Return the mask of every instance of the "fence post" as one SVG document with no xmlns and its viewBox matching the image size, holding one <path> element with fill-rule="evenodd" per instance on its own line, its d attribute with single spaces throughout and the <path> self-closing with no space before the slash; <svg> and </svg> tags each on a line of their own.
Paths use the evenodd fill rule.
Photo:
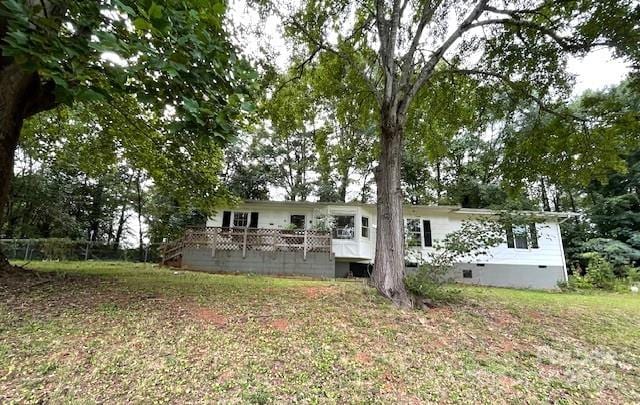
<svg viewBox="0 0 640 405">
<path fill-rule="evenodd" d="M 218 233 L 218 228 L 213 228 L 212 247 L 211 257 L 214 258 L 216 255 L 217 235 Z"/>
<path fill-rule="evenodd" d="M 248 228 L 246 227 L 244 228 L 243 241 L 243 258 L 245 258 L 246 257 L 247 237 Z"/>
<path fill-rule="evenodd" d="M 303 260 L 305 260 L 306 262 L 307 254 L 307 229 L 304 229 L 303 246 Z"/>
<path fill-rule="evenodd" d="M 27 242 L 27 244 L 25 252 L 24 261 L 27 261 L 28 259 L 29 248 L 30 246 L 30 242 Z"/>
<path fill-rule="evenodd" d="M 163 239 L 161 247 L 161 266 L 163 266 L 165 265 L 165 261 L 167 244 L 168 239 L 167 238 L 163 238 Z"/>
<path fill-rule="evenodd" d="M 85 255 L 84 260 L 87 261 L 88 259 L 89 251 L 89 247 L 90 241 L 87 241 L 87 243 L 85 249 Z"/>
</svg>

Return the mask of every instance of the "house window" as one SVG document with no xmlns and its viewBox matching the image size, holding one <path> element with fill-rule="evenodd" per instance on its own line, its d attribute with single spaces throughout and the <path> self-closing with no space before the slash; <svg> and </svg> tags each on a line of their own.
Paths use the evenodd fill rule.
<svg viewBox="0 0 640 405">
<path fill-rule="evenodd" d="M 527 249 L 531 248 L 535 249 L 539 248 L 536 224 L 534 223 L 526 224 L 508 225 L 506 230 L 507 238 L 507 244 L 508 248 L 523 249 Z"/>
<path fill-rule="evenodd" d="M 412 247 L 421 246 L 422 234 L 420 224 L 420 219 L 406 219 L 406 236 L 407 246 Z"/>
<path fill-rule="evenodd" d="M 522 225 L 517 225 L 512 227 L 515 245 L 515 249 L 528 249 L 527 236 L 527 230 L 526 226 Z"/>
<path fill-rule="evenodd" d="M 355 226 L 355 216 L 351 215 L 334 215 L 334 219 L 333 236 L 334 239 L 354 239 L 355 234 L 354 230 Z"/>
<path fill-rule="evenodd" d="M 432 247 L 432 240 L 431 225 L 429 220 L 423 220 L 424 245 L 426 247 Z"/>
<path fill-rule="evenodd" d="M 233 215 L 233 226 L 236 227 L 246 227 L 248 226 L 249 214 L 248 212 L 234 212 Z"/>
<path fill-rule="evenodd" d="M 369 238 L 369 218 L 363 216 L 361 219 L 361 236 L 364 238 Z"/>
<path fill-rule="evenodd" d="M 306 218 L 305 215 L 299 215 L 295 214 L 290 216 L 290 222 L 294 227 L 295 225 L 295 229 L 304 229 L 305 227 L 305 222 Z"/>
<path fill-rule="evenodd" d="M 472 270 L 468 269 L 466 269 L 462 271 L 463 273 L 463 278 L 472 278 Z"/>
</svg>

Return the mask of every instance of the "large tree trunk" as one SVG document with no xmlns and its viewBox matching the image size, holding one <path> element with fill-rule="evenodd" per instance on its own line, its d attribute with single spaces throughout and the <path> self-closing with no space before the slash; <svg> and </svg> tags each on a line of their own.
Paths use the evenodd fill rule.
<svg viewBox="0 0 640 405">
<path fill-rule="evenodd" d="M 340 173 L 341 180 L 340 186 L 338 191 L 338 195 L 339 201 L 343 202 L 347 202 L 346 199 L 347 190 L 349 183 L 349 166 L 345 165 L 346 166 L 342 169 L 342 173 Z"/>
<path fill-rule="evenodd" d="M 27 91 L 30 86 L 32 75 L 25 73 L 14 65 L 10 65 L 0 70 L 0 225 L 4 225 L 5 213 L 9 198 L 11 180 L 13 176 L 14 157 L 20 133 L 24 120 L 24 115 L 26 104 Z M 8 260 L 0 250 L 0 267 L 8 267 Z"/>
<path fill-rule="evenodd" d="M 544 177 L 541 177 L 540 181 L 541 189 L 541 197 L 544 211 L 551 211 L 551 209 L 549 203 L 547 192 L 544 180 Z"/>
<path fill-rule="evenodd" d="M 13 171 L 14 157 L 23 123 L 25 119 L 36 113 L 53 107 L 55 102 L 52 91 L 53 83 L 42 85 L 37 74 L 27 72 L 15 64 L 2 64 L 7 61 L 0 58 L 0 225 L 4 225 L 5 213 L 9 198 L 10 188 Z M 7 267 L 9 262 L 0 250 L 0 268 Z"/>
<path fill-rule="evenodd" d="M 381 152 L 379 164 L 375 173 L 377 188 L 377 223 L 375 263 L 372 281 L 375 286 L 382 295 L 390 299 L 398 306 L 407 307 L 411 305 L 411 300 L 406 290 L 404 283 L 405 265 L 403 209 L 403 199 L 401 187 L 401 161 L 403 142 L 403 130 L 398 124 L 387 124 L 384 119 L 381 128 Z"/>
<path fill-rule="evenodd" d="M 4 114 L 0 122 L 0 230 L 5 221 L 5 211 L 8 204 L 11 180 L 13 173 L 14 154 L 17 146 L 20 131 L 22 124 L 22 120 L 5 119 Z M 0 249 L 0 270 L 9 266 L 8 260 Z M 0 109 L 2 109 L 4 100 L 0 94 Z M 0 86 L 0 93 L 2 93 L 2 89 Z M 5 112 L 0 110 L 0 113 Z"/>
</svg>

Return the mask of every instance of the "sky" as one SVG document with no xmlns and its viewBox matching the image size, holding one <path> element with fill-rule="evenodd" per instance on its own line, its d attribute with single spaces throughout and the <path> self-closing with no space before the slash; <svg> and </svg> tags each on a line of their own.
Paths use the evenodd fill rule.
<svg viewBox="0 0 640 405">
<path fill-rule="evenodd" d="M 614 58 L 610 51 L 606 49 L 600 49 L 590 53 L 583 58 L 571 58 L 568 62 L 567 70 L 576 75 L 576 80 L 572 95 L 576 96 L 589 89 L 594 90 L 598 90 L 615 85 L 622 81 L 628 73 L 630 69 L 628 63 Z"/>
</svg>

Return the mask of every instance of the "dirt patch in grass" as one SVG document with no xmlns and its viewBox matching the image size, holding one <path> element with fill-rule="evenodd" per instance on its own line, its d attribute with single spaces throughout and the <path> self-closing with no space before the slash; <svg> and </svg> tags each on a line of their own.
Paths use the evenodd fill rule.
<svg viewBox="0 0 640 405">
<path fill-rule="evenodd" d="M 338 290 L 333 286 L 325 287 L 311 286 L 313 287 L 303 287 L 302 290 L 304 296 L 308 299 L 317 299 L 336 294 Z"/>
<path fill-rule="evenodd" d="M 372 356 L 364 352 L 358 352 L 355 356 L 355 360 L 360 363 L 364 365 L 369 365 L 373 364 L 373 361 Z"/>
<path fill-rule="evenodd" d="M 228 318 L 209 308 L 199 307 L 201 308 L 194 308 L 192 311 L 193 316 L 198 320 L 208 324 L 219 326 L 227 326 Z"/>
<path fill-rule="evenodd" d="M 274 319 L 269 322 L 269 325 L 273 328 L 280 331 L 286 331 L 289 329 L 290 325 L 288 321 L 288 320 L 281 318 L 277 319 Z"/>
</svg>

